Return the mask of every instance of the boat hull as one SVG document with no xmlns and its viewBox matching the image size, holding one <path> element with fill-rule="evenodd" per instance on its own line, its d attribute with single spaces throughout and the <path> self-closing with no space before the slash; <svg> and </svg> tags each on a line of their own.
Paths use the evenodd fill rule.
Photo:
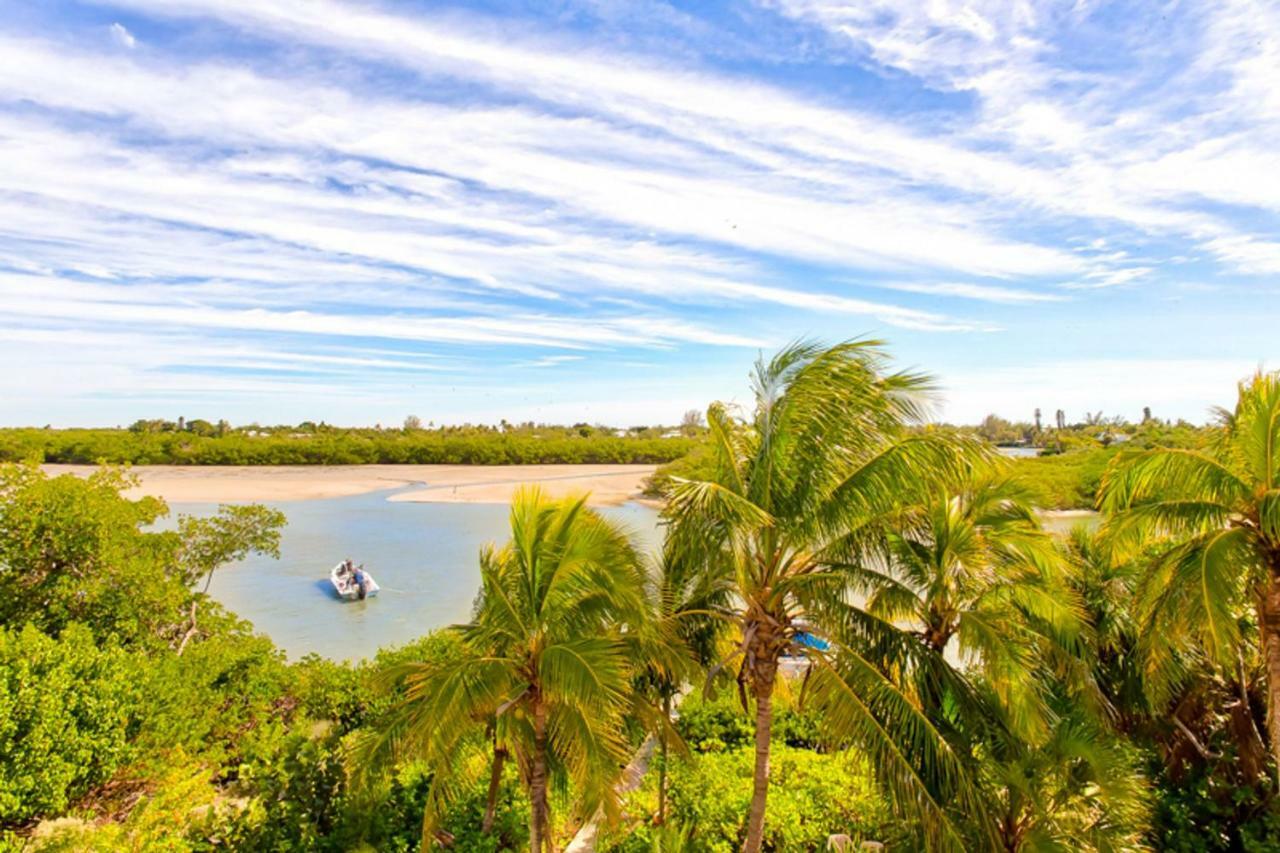
<svg viewBox="0 0 1280 853">
<path fill-rule="evenodd" d="M 361 597 L 359 588 L 350 577 L 339 576 L 340 563 L 331 570 L 330 577 L 331 583 L 338 597 L 344 600 L 359 600 Z M 364 599 L 376 596 L 379 591 L 379 587 L 371 574 L 365 571 L 365 590 Z"/>
</svg>

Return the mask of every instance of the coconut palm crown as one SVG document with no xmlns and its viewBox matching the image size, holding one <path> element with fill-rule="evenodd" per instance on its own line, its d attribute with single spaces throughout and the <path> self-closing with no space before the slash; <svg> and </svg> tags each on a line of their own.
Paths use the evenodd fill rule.
<svg viewBox="0 0 1280 853">
<path fill-rule="evenodd" d="M 889 521 L 924 498 L 938 479 L 956 480 L 985 454 L 977 444 L 939 431 L 907 429 L 923 419 L 931 385 L 927 378 L 910 372 L 890 372 L 878 341 L 856 340 L 829 347 L 803 341 L 785 348 L 769 361 L 758 362 L 753 375 L 754 411 L 746 418 L 719 404 L 710 406 L 706 421 L 715 452 L 715 475 L 703 480 L 673 480 L 665 513 L 671 552 L 729 581 L 734 596 L 726 614 L 738 631 L 737 649 L 718 666 L 736 668 L 741 698 L 755 702 L 755 781 L 744 850 L 754 853 L 762 848 L 768 787 L 772 698 L 781 657 L 803 632 L 822 636 L 828 648 L 807 647 L 810 663 L 805 699 L 819 706 L 833 738 L 865 749 L 897 808 L 918 821 L 933 844 L 961 846 L 959 831 L 950 823 L 947 807 L 982 808 L 961 757 L 945 739 L 914 697 L 859 651 L 871 637 L 881 648 L 892 643 L 901 662 L 930 653 L 911 635 L 851 604 L 851 571 L 882 543 Z"/>
<path fill-rule="evenodd" d="M 1234 410 L 1220 410 L 1218 434 L 1204 450 L 1157 449 L 1120 454 L 1109 467 L 1100 486 L 1099 505 L 1110 517 L 1105 531 L 1117 553 L 1133 553 L 1154 539 L 1165 543 L 1146 570 L 1137 590 L 1146 683 L 1155 701 L 1166 699 L 1186 671 L 1181 661 L 1202 654 L 1223 672 L 1233 672 L 1255 651 L 1263 662 L 1267 681 L 1269 739 L 1273 758 L 1280 767 L 1280 373 L 1258 373 L 1240 385 Z M 1257 647 L 1251 647 L 1250 634 L 1257 634 Z"/>
<path fill-rule="evenodd" d="M 965 483 L 943 483 L 919 506 L 908 509 L 886 537 L 888 564 L 885 569 L 858 567 L 851 570 L 856 584 L 867 597 L 867 611 L 884 619 L 916 627 L 919 640 L 936 654 L 933 660 L 943 666 L 961 663 L 978 667 L 1003 709 L 1002 716 L 1024 737 L 1035 741 L 1047 736 L 1052 715 L 1047 705 L 1045 672 L 1079 657 L 1085 632 L 1084 609 L 1066 582 L 1064 554 L 1041 525 L 1024 489 L 998 469 L 980 471 Z M 942 713 L 943 699 L 925 682 L 917 687 L 930 713 Z M 924 681 L 937 680 L 932 672 L 917 673 Z M 985 712 L 948 702 L 956 710 Z"/>
<path fill-rule="evenodd" d="M 643 631 L 647 615 L 645 572 L 624 530 L 586 507 L 584 497 L 553 501 L 535 487 L 517 492 L 510 511 L 511 538 L 503 548 L 488 547 L 481 555 L 481 590 L 471 622 L 453 629 L 462 637 L 463 654 L 445 664 L 410 667 L 406 675 L 407 693 L 395 719 L 376 743 L 366 746 L 364 762 L 380 751 L 390 757 L 419 757 L 431 763 L 435 775 L 424 821 L 424 850 L 442 807 L 454 791 L 460 745 L 487 719 L 498 730 L 498 740 L 515 758 L 530 801 L 530 849 L 539 852 L 553 847 L 549 791 L 558 778 L 580 795 L 579 812 L 588 817 L 602 808 L 607 815 L 617 814 L 614 784 L 629 755 L 623 722 L 633 707 L 631 681 L 636 669 L 634 634 Z"/>
</svg>

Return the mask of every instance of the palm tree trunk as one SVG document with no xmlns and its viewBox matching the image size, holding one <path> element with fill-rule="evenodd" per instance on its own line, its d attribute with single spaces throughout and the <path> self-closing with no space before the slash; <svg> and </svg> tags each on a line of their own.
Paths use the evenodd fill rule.
<svg viewBox="0 0 1280 853">
<path fill-rule="evenodd" d="M 763 841 L 763 835 L 769 780 L 769 764 L 771 741 L 772 697 L 777 665 L 776 660 L 758 660 L 753 679 L 756 707 L 754 784 L 744 853 L 760 853 Z"/>
<path fill-rule="evenodd" d="M 505 749 L 495 744 L 493 752 L 493 757 L 491 767 L 491 776 L 487 792 L 486 807 L 482 822 L 482 833 L 489 834 L 492 830 L 496 813 L 497 798 L 500 788 L 503 768 L 507 754 Z"/>
<path fill-rule="evenodd" d="M 539 701 L 534 708 L 534 746 L 530 779 L 530 853 L 543 853 L 544 848 L 550 850 L 549 822 L 547 750 L 547 712 L 545 706 Z"/>
<path fill-rule="evenodd" d="M 1280 772 L 1280 576 L 1274 567 L 1268 585 L 1259 608 L 1259 620 L 1263 655 L 1267 676 L 1267 723 L 1270 749 L 1277 772 Z"/>
<path fill-rule="evenodd" d="M 666 813 L 668 746 L 666 726 L 670 723 L 671 715 L 671 695 L 663 695 L 663 710 L 664 720 L 659 735 L 660 758 L 657 824 L 662 826 L 665 822 Z"/>
</svg>

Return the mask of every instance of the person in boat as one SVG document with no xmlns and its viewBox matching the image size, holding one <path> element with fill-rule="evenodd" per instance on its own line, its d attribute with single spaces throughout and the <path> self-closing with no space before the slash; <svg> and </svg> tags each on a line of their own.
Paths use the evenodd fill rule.
<svg viewBox="0 0 1280 853">
<path fill-rule="evenodd" d="M 357 590 L 360 599 L 364 599 L 367 595 L 366 582 L 367 576 L 363 569 L 363 565 L 353 568 L 353 580 Z"/>
</svg>

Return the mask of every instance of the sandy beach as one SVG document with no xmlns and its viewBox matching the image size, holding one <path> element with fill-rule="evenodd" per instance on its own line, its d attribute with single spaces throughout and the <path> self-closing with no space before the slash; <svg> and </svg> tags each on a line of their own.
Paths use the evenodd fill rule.
<svg viewBox="0 0 1280 853">
<path fill-rule="evenodd" d="M 341 497 L 408 486 L 418 487 L 389 497 L 391 501 L 486 503 L 507 503 L 520 484 L 537 483 L 554 497 L 589 491 L 591 504 L 615 505 L 639 498 L 645 481 L 657 468 L 652 465 L 540 465 L 518 466 L 412 465 L 363 465 L 359 466 L 135 466 L 130 470 L 140 477 L 140 485 L 128 493 L 132 496 L 154 495 L 172 503 L 205 502 L 280 502 Z M 69 465 L 44 465 L 50 474 L 71 473 L 84 476 L 94 470 L 93 466 Z"/>
</svg>

